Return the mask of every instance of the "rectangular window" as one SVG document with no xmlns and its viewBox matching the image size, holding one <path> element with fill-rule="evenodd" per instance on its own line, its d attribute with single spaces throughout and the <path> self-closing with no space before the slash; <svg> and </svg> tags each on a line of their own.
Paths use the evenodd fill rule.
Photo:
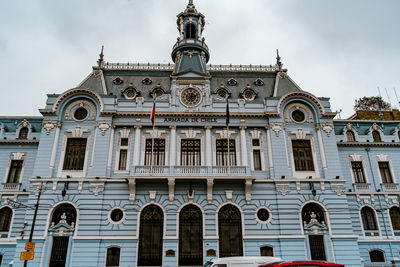
<svg viewBox="0 0 400 267">
<path fill-rule="evenodd" d="M 261 153 L 260 140 L 258 139 L 252 139 L 253 157 L 253 162 L 254 170 L 256 171 L 260 171 L 262 170 L 261 161 Z"/>
<path fill-rule="evenodd" d="M 128 143 L 128 138 L 121 138 L 120 141 L 119 161 L 118 170 L 126 170 L 127 168 L 127 161 L 128 147 L 129 141 Z"/>
<path fill-rule="evenodd" d="M 64 162 L 63 169 L 64 170 L 83 170 L 85 158 L 86 147 L 87 139 L 85 138 L 68 138 L 67 143 Z"/>
<path fill-rule="evenodd" d="M 295 167 L 296 171 L 314 171 L 311 146 L 310 140 L 292 140 L 292 146 L 294 159 L 295 163 Z"/>
<path fill-rule="evenodd" d="M 106 267 L 118 267 L 120 262 L 120 248 L 114 247 L 112 247 L 107 249 Z"/>
<path fill-rule="evenodd" d="M 201 164 L 201 140 L 199 139 L 182 139 L 181 142 L 181 166 L 200 166 Z"/>
<path fill-rule="evenodd" d="M 228 148 L 228 143 L 227 139 L 217 139 L 216 142 L 216 165 L 219 166 L 236 166 L 236 149 L 235 140 L 233 139 L 229 139 L 229 149 Z M 229 161 L 228 158 L 228 153 L 229 155 Z"/>
<path fill-rule="evenodd" d="M 23 160 L 11 160 L 10 168 L 9 171 L 7 179 L 7 183 L 19 183 L 20 177 L 22 170 L 23 164 Z"/>
<path fill-rule="evenodd" d="M 149 166 L 150 165 L 162 166 L 165 165 L 165 139 L 146 139 L 145 156 L 145 160 L 144 164 Z"/>
<path fill-rule="evenodd" d="M 366 179 L 365 178 L 363 165 L 361 161 L 352 161 L 351 164 L 354 180 L 355 183 L 366 183 Z"/>
<path fill-rule="evenodd" d="M 378 162 L 380 174 L 382 179 L 382 183 L 393 183 L 393 181 L 389 166 L 389 162 L 385 161 L 380 161 L 382 162 Z"/>
</svg>

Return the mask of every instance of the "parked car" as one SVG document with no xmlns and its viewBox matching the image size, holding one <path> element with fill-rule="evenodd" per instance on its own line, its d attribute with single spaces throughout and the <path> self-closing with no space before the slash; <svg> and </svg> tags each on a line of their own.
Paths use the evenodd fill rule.
<svg viewBox="0 0 400 267">
<path fill-rule="evenodd" d="M 307 266 L 314 267 L 323 267 L 327 266 L 338 267 L 342 267 L 346 266 L 342 264 L 330 263 L 322 261 L 301 261 L 285 262 L 281 261 L 283 262 L 276 262 L 260 265 L 258 266 L 261 267 L 309 267 Z"/>
<path fill-rule="evenodd" d="M 255 256 L 238 256 L 236 257 L 228 257 L 212 259 L 205 264 L 204 267 L 256 267 L 264 264 L 276 262 L 280 262 L 284 261 L 282 259 L 277 257 Z"/>
</svg>

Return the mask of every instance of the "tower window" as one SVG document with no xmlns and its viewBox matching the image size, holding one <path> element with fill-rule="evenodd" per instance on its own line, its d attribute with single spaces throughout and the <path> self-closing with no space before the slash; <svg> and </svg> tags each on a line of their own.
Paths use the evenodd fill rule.
<svg viewBox="0 0 400 267">
<path fill-rule="evenodd" d="M 373 140 L 375 142 L 382 142 L 381 136 L 379 132 L 375 130 L 372 132 Z"/>
<path fill-rule="evenodd" d="M 392 176 L 390 171 L 389 162 L 385 161 L 380 161 L 382 162 L 378 162 L 379 169 L 382 181 L 382 183 L 393 183 L 393 181 Z"/>
<path fill-rule="evenodd" d="M 69 138 L 67 142 L 63 170 L 83 170 L 86 148 L 87 139 L 85 138 Z"/>
<path fill-rule="evenodd" d="M 295 167 L 296 171 L 314 171 L 311 146 L 310 140 L 292 140 L 292 146 L 294 159 L 295 163 Z"/>
<path fill-rule="evenodd" d="M 23 160 L 12 160 L 10 166 L 10 168 L 7 179 L 7 183 L 19 183 L 20 177 L 22 171 L 23 165 Z"/>
<path fill-rule="evenodd" d="M 363 166 L 361 161 L 352 161 L 351 164 L 354 180 L 355 183 L 366 183 L 366 181 Z"/>
<path fill-rule="evenodd" d="M 29 131 L 27 127 L 24 127 L 20 129 L 18 139 L 27 139 L 28 137 L 28 133 Z"/>
<path fill-rule="evenodd" d="M 347 141 L 349 142 L 353 142 L 357 140 L 355 140 L 355 135 L 353 131 L 349 130 L 347 131 L 346 132 Z"/>
<path fill-rule="evenodd" d="M 190 23 L 188 23 L 185 28 L 185 32 L 187 40 L 188 39 L 195 39 L 196 37 L 196 28 L 194 24 Z"/>
</svg>

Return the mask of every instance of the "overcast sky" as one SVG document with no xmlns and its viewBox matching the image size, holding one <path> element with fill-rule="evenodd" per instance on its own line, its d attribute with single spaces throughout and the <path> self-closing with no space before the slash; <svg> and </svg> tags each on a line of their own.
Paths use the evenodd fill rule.
<svg viewBox="0 0 400 267">
<path fill-rule="evenodd" d="M 400 98 L 400 0 L 334 0 L 194 0 L 197 9 L 205 15 L 207 23 L 204 33 L 211 55 L 210 64 L 275 64 L 276 49 L 279 49 L 282 61 L 289 74 L 301 88 L 318 96 L 330 97 L 333 111 L 343 109 L 342 118 L 351 115 L 354 99 L 378 94 L 377 87 L 381 88 L 383 97 L 387 100 L 385 88 L 389 91 L 392 104 L 397 104 L 393 88 L 397 89 Z M 0 116 L 13 115 L 40 115 L 37 109 L 45 107 L 46 93 L 59 93 L 77 86 L 91 71 L 91 67 L 96 64 L 101 45 L 105 46 L 105 60 L 111 62 L 172 63 L 170 55 L 178 34 L 176 27 L 176 15 L 185 9 L 188 0 L 67 0 L 0 0 Z"/>
</svg>

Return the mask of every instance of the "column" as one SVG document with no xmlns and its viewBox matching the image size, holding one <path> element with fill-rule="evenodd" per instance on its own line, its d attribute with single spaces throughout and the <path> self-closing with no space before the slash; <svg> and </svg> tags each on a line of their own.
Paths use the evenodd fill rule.
<svg viewBox="0 0 400 267">
<path fill-rule="evenodd" d="M 321 132 L 321 127 L 319 126 L 316 127 L 317 132 L 317 136 L 318 140 L 320 155 L 321 155 L 322 167 L 324 175 L 325 178 L 325 172 L 327 168 L 327 164 L 324 149 L 323 142 Z"/>
<path fill-rule="evenodd" d="M 241 150 L 242 166 L 246 166 L 247 168 L 248 162 L 248 155 L 246 139 L 246 126 L 240 126 L 239 129 L 240 127 L 241 145 Z"/>
<path fill-rule="evenodd" d="M 175 166 L 176 164 L 176 125 L 170 125 L 170 161 L 170 166 Z"/>
<path fill-rule="evenodd" d="M 270 177 L 273 177 L 274 164 L 273 163 L 272 146 L 271 137 L 270 128 L 268 125 L 266 128 L 267 146 L 268 151 L 269 169 Z"/>
<path fill-rule="evenodd" d="M 49 168 L 53 169 L 54 167 L 56 157 L 57 149 L 59 138 L 60 131 L 61 125 L 62 124 L 57 124 L 56 129 L 55 136 L 53 144 Z"/>
<path fill-rule="evenodd" d="M 113 149 L 114 137 L 115 126 L 113 125 L 111 129 L 110 137 L 109 148 L 108 154 L 107 169 L 111 170 L 112 158 Z"/>
<path fill-rule="evenodd" d="M 135 140 L 134 142 L 133 163 L 134 166 L 138 166 L 139 165 L 140 155 L 141 131 L 141 125 L 136 125 L 134 126 L 135 130 Z"/>
<path fill-rule="evenodd" d="M 206 132 L 206 139 L 205 143 L 206 147 L 206 153 L 205 157 L 206 161 L 206 166 L 212 166 L 212 145 L 211 134 L 211 130 L 212 126 L 205 126 Z"/>
</svg>

